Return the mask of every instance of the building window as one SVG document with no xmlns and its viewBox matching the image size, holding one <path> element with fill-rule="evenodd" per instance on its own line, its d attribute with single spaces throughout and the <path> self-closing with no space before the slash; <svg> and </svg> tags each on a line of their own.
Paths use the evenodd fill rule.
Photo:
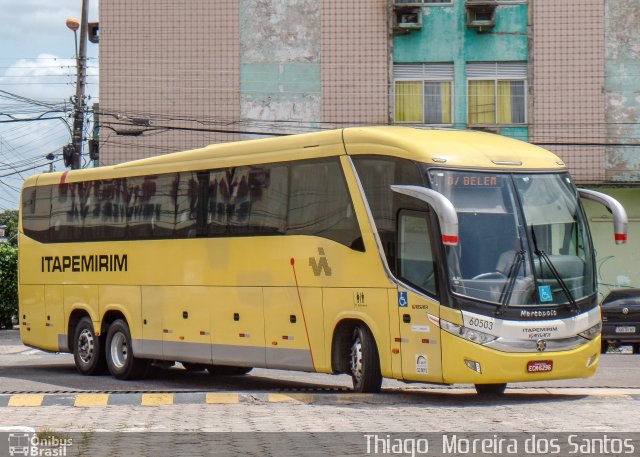
<svg viewBox="0 0 640 457">
<path fill-rule="evenodd" d="M 468 123 L 472 125 L 476 124 L 509 125 L 526 123 L 526 63 L 475 63 L 467 65 L 468 90 Z"/>
<path fill-rule="evenodd" d="M 400 64 L 394 66 L 395 92 L 395 121 L 401 123 L 440 124 L 452 124 L 453 120 L 452 106 L 453 92 L 453 64 Z"/>
</svg>

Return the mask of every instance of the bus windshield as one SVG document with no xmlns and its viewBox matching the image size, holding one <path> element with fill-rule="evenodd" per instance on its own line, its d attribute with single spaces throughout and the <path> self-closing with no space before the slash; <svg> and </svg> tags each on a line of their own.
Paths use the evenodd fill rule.
<svg viewBox="0 0 640 457">
<path fill-rule="evenodd" d="M 593 294 L 595 290 L 592 251 L 583 213 L 577 199 L 577 193 L 568 174 L 506 174 L 441 170 L 430 170 L 429 177 L 432 187 L 448 198 L 456 208 L 459 224 L 459 245 L 446 247 L 448 270 L 452 293 L 504 306 L 536 306 L 568 303 L 575 307 L 575 301 Z"/>
</svg>

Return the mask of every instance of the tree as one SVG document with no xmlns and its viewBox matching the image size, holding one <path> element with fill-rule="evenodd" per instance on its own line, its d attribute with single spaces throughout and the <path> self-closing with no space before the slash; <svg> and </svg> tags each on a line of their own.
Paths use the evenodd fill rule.
<svg viewBox="0 0 640 457">
<path fill-rule="evenodd" d="M 17 246 L 18 240 L 18 210 L 6 210 L 0 214 L 0 226 L 6 226 L 5 232 L 5 236 L 8 240 L 7 242 L 13 246 Z"/>
<path fill-rule="evenodd" d="M 0 328 L 12 328 L 12 318 L 18 314 L 18 249 L 9 243 L 4 243 L 0 245 Z"/>
</svg>

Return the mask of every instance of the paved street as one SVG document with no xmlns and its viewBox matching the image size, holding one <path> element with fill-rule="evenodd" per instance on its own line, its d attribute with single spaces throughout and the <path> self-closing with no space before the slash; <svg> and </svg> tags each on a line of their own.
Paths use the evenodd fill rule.
<svg viewBox="0 0 640 457">
<path fill-rule="evenodd" d="M 305 391 L 309 390 L 318 391 L 328 390 L 333 391 L 351 390 L 351 378 L 345 375 L 334 376 L 330 375 L 273 370 L 254 369 L 249 376 L 231 377 L 213 377 L 203 373 L 189 373 L 177 366 L 171 369 L 154 369 L 148 378 L 142 381 L 120 381 L 108 375 L 92 377 L 81 376 L 76 371 L 71 354 L 50 354 L 22 346 L 17 330 L 0 332 L 0 393 L 34 391 L 40 392 L 97 391 L 115 392 L 120 391 L 205 391 L 209 392 L 224 391 L 259 392 Z M 510 384 L 511 389 L 553 387 L 564 388 L 587 387 L 640 388 L 640 356 L 627 353 L 609 353 L 602 357 L 598 371 L 594 377 L 586 379 L 574 379 L 533 383 Z M 384 391 L 404 390 L 417 391 L 429 390 L 435 387 L 422 384 L 407 384 L 397 381 L 385 380 L 383 386 Z M 435 385 L 439 389 L 448 388 Z M 457 389 L 464 386 L 453 386 Z"/>
<path fill-rule="evenodd" d="M 385 381 L 383 393 L 378 395 L 355 395 L 347 390 L 351 380 L 347 377 L 264 370 L 256 370 L 244 377 L 213 378 L 204 374 L 188 374 L 179 368 L 155 371 L 149 380 L 134 382 L 120 382 L 108 376 L 84 377 L 76 373 L 70 355 L 46 354 L 21 346 L 14 332 L 0 332 L 0 389 L 4 394 L 0 399 L 0 405 L 19 404 L 23 406 L 0 406 L 0 426 L 27 426 L 42 430 L 73 431 L 218 431 L 223 432 L 270 431 L 453 431 L 502 432 L 521 431 L 638 431 L 640 422 L 640 357 L 629 354 L 608 354 L 604 356 L 598 374 L 592 379 L 551 382 L 540 385 L 514 385 L 503 398 L 492 399 L 480 398 L 467 386 L 446 387 Z M 77 392 L 112 392 L 101 404 L 83 407 Z M 36 391 L 50 394 L 21 397 L 15 393 Z M 46 406 L 27 406 L 36 396 L 40 400 L 33 404 Z M 149 395 L 150 391 L 170 393 Z"/>
</svg>

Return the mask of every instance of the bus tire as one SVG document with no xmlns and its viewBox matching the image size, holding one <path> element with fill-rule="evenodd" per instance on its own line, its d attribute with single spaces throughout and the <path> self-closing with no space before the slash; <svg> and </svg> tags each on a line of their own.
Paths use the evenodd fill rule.
<svg viewBox="0 0 640 457">
<path fill-rule="evenodd" d="M 607 353 L 609 346 L 609 342 L 603 339 L 602 338 L 601 345 L 601 354 L 603 354 Z"/>
<path fill-rule="evenodd" d="M 74 330 L 73 351 L 74 359 L 77 371 L 84 375 L 97 375 L 104 374 L 106 370 L 105 352 L 102 347 L 101 337 L 96 336 L 92 320 L 85 315 L 77 324 Z"/>
<path fill-rule="evenodd" d="M 505 383 L 497 383 L 495 384 L 475 384 L 475 388 L 478 395 L 495 396 L 501 396 L 504 394 L 507 384 Z"/>
<path fill-rule="evenodd" d="M 213 376 L 231 376 L 246 375 L 254 368 L 250 367 L 224 366 L 225 365 L 211 365 L 207 367 L 208 373 Z"/>
<path fill-rule="evenodd" d="M 354 329 L 350 351 L 350 368 L 354 391 L 360 393 L 376 393 L 380 391 L 382 379 L 378 352 L 374 337 L 369 329 L 365 325 L 359 324 Z"/>
<path fill-rule="evenodd" d="M 111 374 L 118 379 L 127 380 L 140 379 L 145 377 L 148 371 L 150 364 L 150 360 L 140 359 L 135 357 L 132 350 L 132 341 L 129 328 L 126 322 L 121 319 L 117 319 L 110 325 L 107 333 L 106 346 L 106 357 L 107 365 Z"/>
</svg>

